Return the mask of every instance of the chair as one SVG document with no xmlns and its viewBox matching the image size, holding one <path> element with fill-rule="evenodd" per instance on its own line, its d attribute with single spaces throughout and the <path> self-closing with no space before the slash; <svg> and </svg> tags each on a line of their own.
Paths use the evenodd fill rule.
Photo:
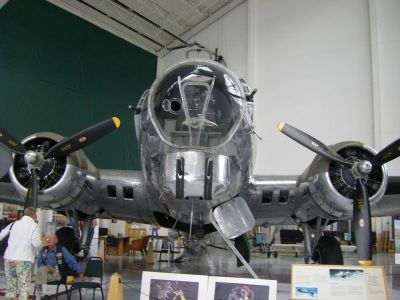
<svg viewBox="0 0 400 300">
<path fill-rule="evenodd" d="M 79 291 L 80 300 L 82 299 L 81 289 L 93 289 L 93 299 L 95 299 L 95 293 L 97 288 L 101 289 L 102 299 L 104 300 L 104 295 L 102 286 L 103 282 L 103 260 L 99 257 L 89 257 L 85 270 L 84 275 L 86 278 L 90 277 L 92 279 L 99 278 L 100 282 L 94 281 L 74 282 L 71 287 L 70 294 L 71 296 L 74 289 L 78 289 Z"/>
<path fill-rule="evenodd" d="M 114 250 L 114 255 L 117 255 L 118 249 L 117 240 L 114 235 L 108 235 L 106 241 L 106 254 L 108 254 L 110 248 Z"/>
<path fill-rule="evenodd" d="M 59 287 L 60 285 L 64 285 L 66 294 L 68 300 L 72 299 L 71 298 L 67 285 L 67 281 L 65 278 L 63 281 L 63 279 L 59 281 L 48 282 L 47 284 L 50 285 L 57 285 L 56 290 L 56 300 L 58 299 L 59 291 Z"/>
<path fill-rule="evenodd" d="M 60 285 L 64 285 L 65 289 L 65 292 L 68 300 L 72 299 L 68 289 L 67 283 L 67 279 L 62 279 L 58 281 L 52 281 L 47 283 L 47 285 L 57 285 L 56 290 L 56 300 L 58 299 L 59 291 L 59 287 Z M 36 286 L 35 284 L 33 295 L 36 295 Z"/>
<path fill-rule="evenodd" d="M 145 252 L 147 255 L 147 247 L 150 236 L 151 235 L 147 235 L 139 239 L 132 240 L 130 245 L 129 248 L 129 254 L 134 254 L 134 251 L 140 251 L 142 256 L 144 256 Z"/>
<path fill-rule="evenodd" d="M 174 251 L 173 248 L 173 241 L 172 241 L 168 238 L 164 238 L 162 241 L 161 248 L 158 252 L 159 252 L 159 262 L 169 262 L 174 261 L 174 254 L 180 253 L 178 251 Z M 168 259 L 162 259 L 162 254 L 167 254 L 170 255 L 166 258 Z"/>
</svg>

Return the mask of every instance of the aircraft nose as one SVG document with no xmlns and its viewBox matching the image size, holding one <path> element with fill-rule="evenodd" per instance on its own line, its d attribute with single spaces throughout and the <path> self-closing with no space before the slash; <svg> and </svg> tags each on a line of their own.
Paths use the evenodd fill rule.
<svg viewBox="0 0 400 300">
<path fill-rule="evenodd" d="M 190 197 L 195 197 L 206 200 L 227 200 L 235 185 L 232 185 L 231 175 L 230 160 L 228 156 L 196 151 L 185 151 L 183 152 L 177 152 L 167 153 L 163 165 L 163 179 L 162 186 L 174 194 L 176 199 L 184 199 Z"/>
</svg>

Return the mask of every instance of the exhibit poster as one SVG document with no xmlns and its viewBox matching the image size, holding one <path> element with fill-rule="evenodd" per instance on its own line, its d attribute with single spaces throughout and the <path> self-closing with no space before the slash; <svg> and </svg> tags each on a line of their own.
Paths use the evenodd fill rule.
<svg viewBox="0 0 400 300">
<path fill-rule="evenodd" d="M 142 278 L 140 300 L 183 300 L 187 299 L 196 300 L 206 299 L 208 276 L 202 275 L 195 275 L 171 273 L 151 272 L 145 272 L 142 273 Z"/>
<path fill-rule="evenodd" d="M 215 300 L 219 299 L 232 300 L 238 299 L 255 300 L 277 300 L 277 281 L 261 279 L 224 277 L 172 273 L 150 272 L 144 271 L 142 274 L 142 279 L 140 296 L 140 300 Z"/>
<path fill-rule="evenodd" d="M 400 264 L 400 220 L 394 220 L 395 238 L 395 264 Z"/>
<path fill-rule="evenodd" d="M 388 300 L 389 296 L 383 268 L 382 266 L 370 267 L 327 265 L 292 265 L 291 292 L 291 299 L 313 299 L 336 300 L 342 299 L 363 300 Z"/>
<path fill-rule="evenodd" d="M 215 276 L 210 276 L 208 283 L 208 290 L 207 299 L 213 300 L 222 299 L 232 300 L 235 299 L 250 299 L 254 300 L 258 299 L 267 300 L 277 300 L 277 280 L 270 280 L 246 278 L 221 277 Z"/>
</svg>

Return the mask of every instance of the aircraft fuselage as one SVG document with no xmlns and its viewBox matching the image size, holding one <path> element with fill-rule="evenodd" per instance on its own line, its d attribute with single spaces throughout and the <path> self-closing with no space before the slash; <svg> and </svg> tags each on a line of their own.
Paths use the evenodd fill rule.
<svg viewBox="0 0 400 300">
<path fill-rule="evenodd" d="M 174 66 L 153 84 L 149 92 L 144 95 L 138 105 L 140 109 L 140 121 L 135 124 L 139 127 L 140 151 L 144 178 L 150 185 L 155 196 L 159 198 L 169 215 L 186 222 L 185 216 L 179 213 L 194 210 L 193 222 L 198 223 L 200 218 L 205 218 L 209 209 L 242 194 L 247 189 L 252 166 L 253 150 L 252 128 L 253 118 L 253 101 L 247 101 L 244 87 L 237 77 L 222 65 L 211 61 L 194 60 L 181 63 Z"/>
</svg>

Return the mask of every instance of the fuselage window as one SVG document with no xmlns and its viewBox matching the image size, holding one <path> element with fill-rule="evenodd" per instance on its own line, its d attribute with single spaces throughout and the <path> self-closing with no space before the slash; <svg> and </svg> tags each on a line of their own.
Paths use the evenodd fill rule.
<svg viewBox="0 0 400 300">
<path fill-rule="evenodd" d="M 273 193 L 273 191 L 269 190 L 265 191 L 263 191 L 262 194 L 262 203 L 272 203 Z"/>
<path fill-rule="evenodd" d="M 114 185 L 107 185 L 107 191 L 108 197 L 112 198 L 116 198 L 116 186 Z"/>
<path fill-rule="evenodd" d="M 281 204 L 286 204 L 288 202 L 289 196 L 289 191 L 285 190 L 281 190 L 283 191 L 280 191 L 279 201 L 277 201 Z"/>
<path fill-rule="evenodd" d="M 128 186 L 124 186 L 123 189 L 123 193 L 124 199 L 134 199 L 134 196 L 133 187 Z"/>
</svg>

